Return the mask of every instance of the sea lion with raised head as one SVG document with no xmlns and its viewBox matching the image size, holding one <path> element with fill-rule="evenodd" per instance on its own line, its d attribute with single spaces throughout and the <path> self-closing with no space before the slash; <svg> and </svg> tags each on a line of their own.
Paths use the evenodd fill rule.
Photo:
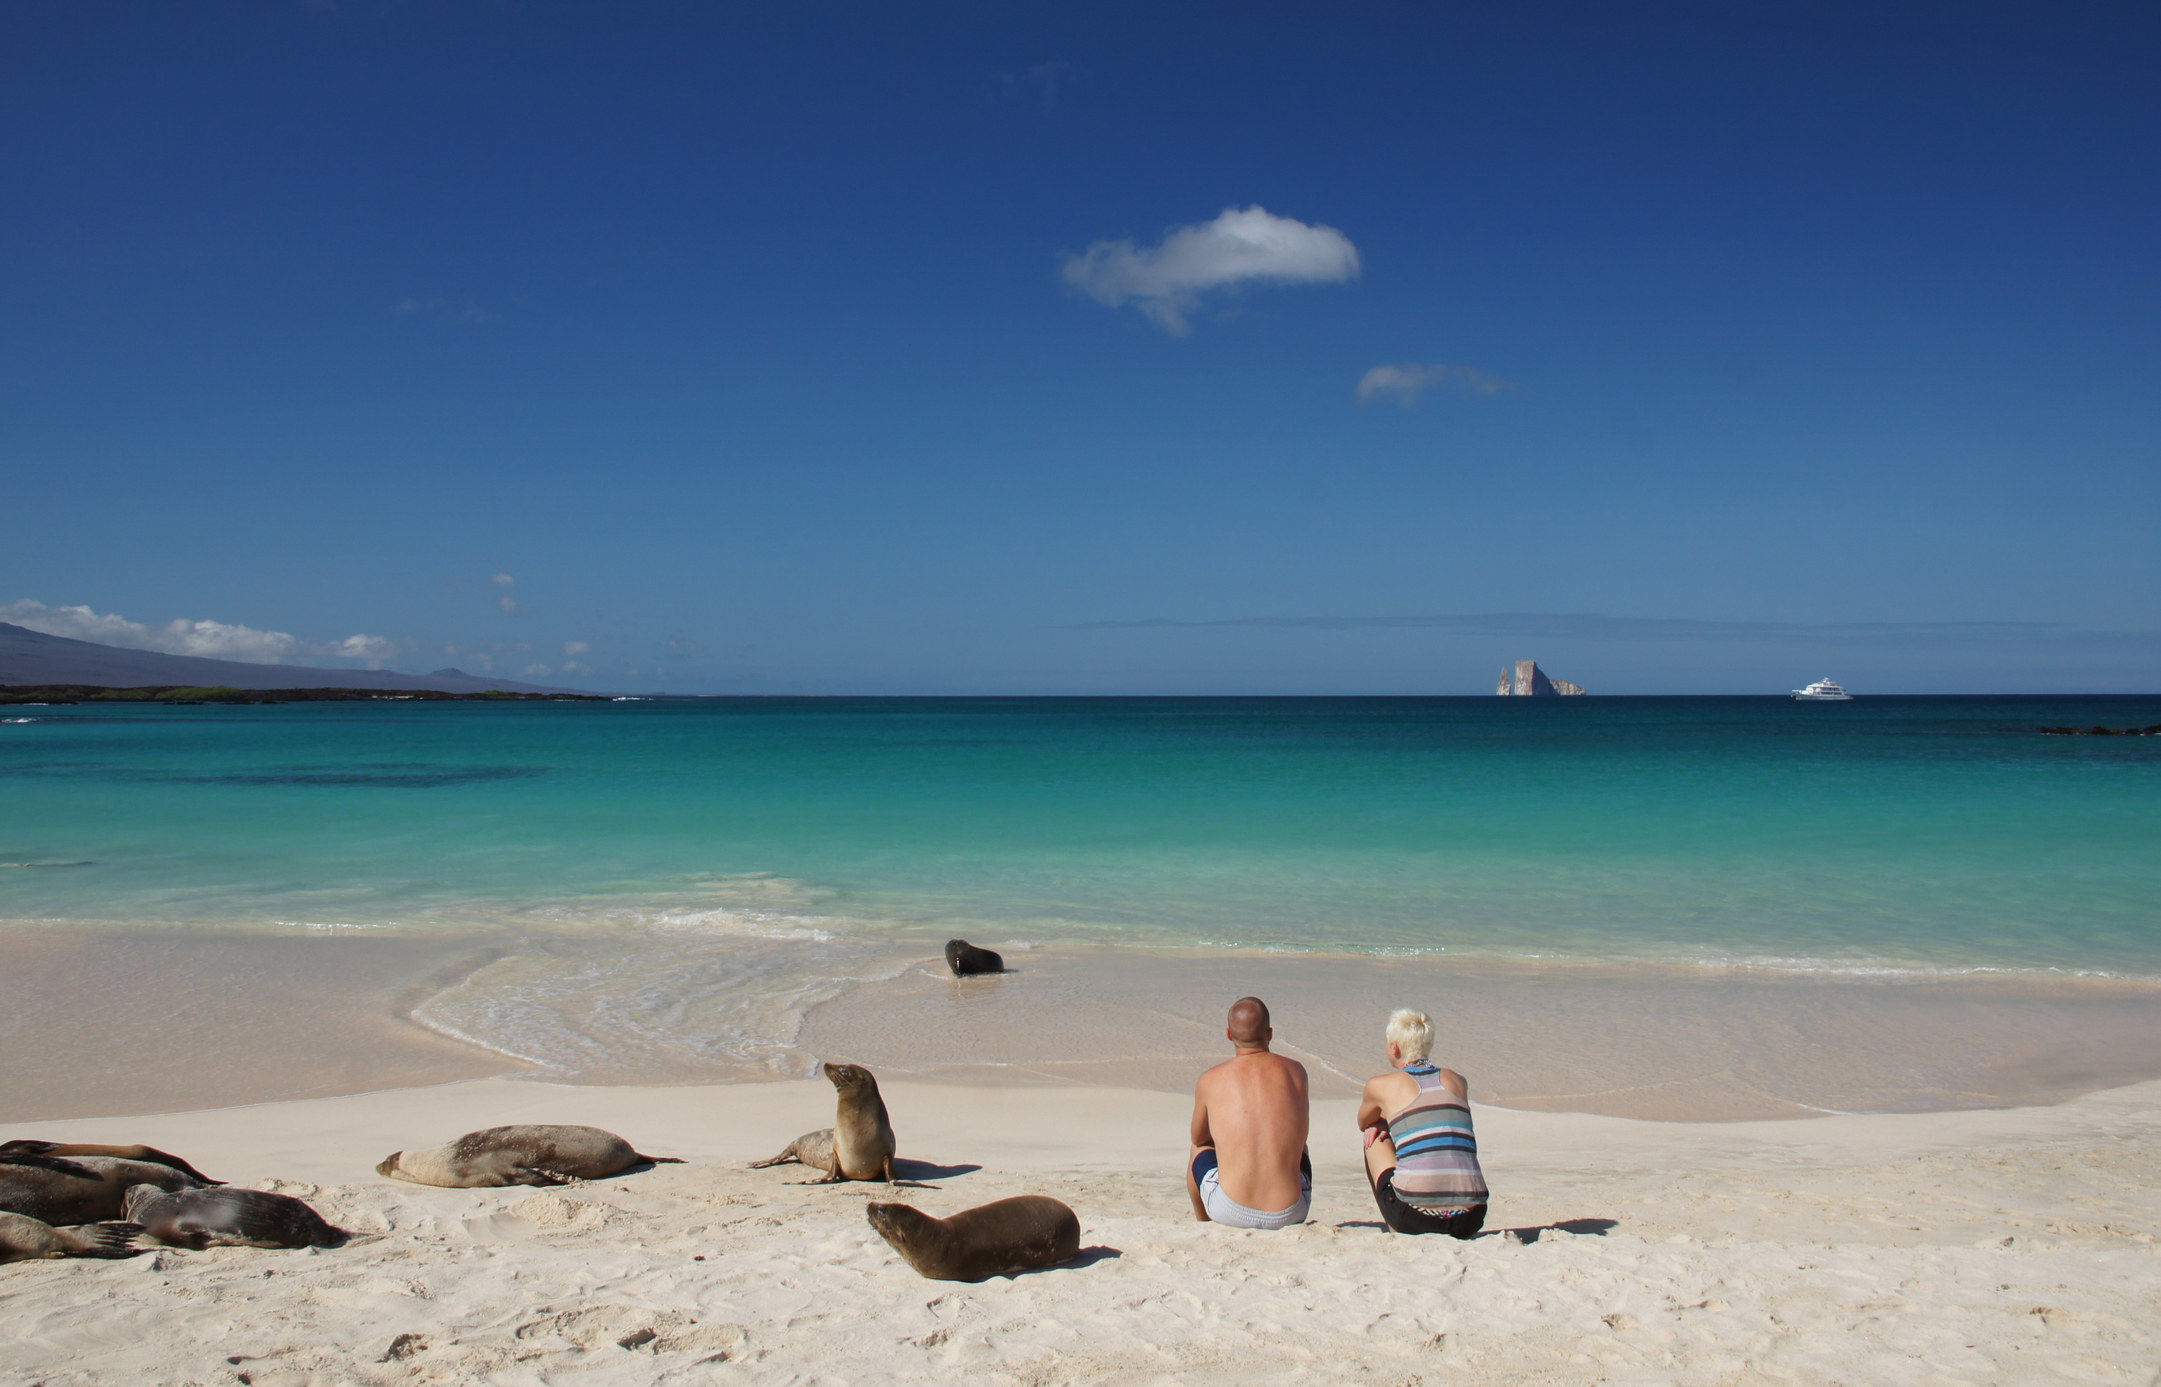
<svg viewBox="0 0 2161 1387">
<path fill-rule="evenodd" d="M 142 1228 L 143 1235 L 163 1244 L 200 1250 L 212 1246 L 248 1246 L 266 1249 L 340 1245 L 348 1235 L 326 1222 L 315 1210 L 297 1198 L 272 1192 L 224 1187 L 164 1192 L 148 1184 L 129 1188 L 125 1200 L 126 1219 Z"/>
<path fill-rule="evenodd" d="M 545 1186 L 612 1176 L 641 1163 L 681 1163 L 679 1159 L 642 1155 L 616 1134 L 588 1126 L 532 1124 L 491 1128 L 473 1132 L 437 1147 L 394 1152 L 376 1165 L 377 1174 L 421 1184 L 449 1187 Z"/>
<path fill-rule="evenodd" d="M 895 1135 L 874 1076 L 860 1065 L 823 1063 L 822 1072 L 834 1086 L 838 1095 L 836 1121 L 833 1131 L 833 1156 L 824 1178 L 805 1183 L 835 1183 L 847 1180 L 894 1180 L 893 1163 L 897 1148 Z"/>
<path fill-rule="evenodd" d="M 944 952 L 949 968 L 956 977 L 1006 972 L 1001 954 L 974 946 L 961 939 L 947 941 Z"/>
<path fill-rule="evenodd" d="M 866 1207 L 869 1224 L 920 1274 L 931 1279 L 974 1282 L 993 1276 L 1070 1261 L 1079 1253 L 1080 1231 L 1075 1211 L 1061 1201 L 1046 1196 L 1026 1195 L 996 1201 L 940 1220 L 905 1204 L 874 1202 Z"/>
<path fill-rule="evenodd" d="M 19 1155 L 38 1155 L 64 1158 L 78 1156 L 103 1156 L 141 1161 L 168 1166 L 208 1185 L 224 1184 L 204 1175 L 186 1161 L 155 1148 L 137 1144 L 121 1145 L 62 1143 L 30 1139 L 15 1139 L 0 1144 L 0 1157 Z"/>
<path fill-rule="evenodd" d="M 834 1168 L 834 1128 L 825 1128 L 798 1137 L 781 1153 L 771 1158 L 751 1163 L 749 1168 L 760 1169 L 794 1162 L 830 1173 Z"/>
<path fill-rule="evenodd" d="M 19 1154 L 0 1158 L 0 1211 L 21 1214 L 58 1227 L 118 1220 L 123 1216 L 126 1189 L 137 1184 L 152 1184 L 165 1191 L 204 1187 L 202 1182 L 168 1165 L 100 1156 L 59 1157 Z"/>
<path fill-rule="evenodd" d="M 122 1258 L 137 1255 L 146 1249 L 130 1246 L 130 1240 L 139 1230 L 134 1224 L 112 1222 L 62 1228 L 22 1214 L 0 1212 L 0 1262 L 71 1257 Z"/>
</svg>

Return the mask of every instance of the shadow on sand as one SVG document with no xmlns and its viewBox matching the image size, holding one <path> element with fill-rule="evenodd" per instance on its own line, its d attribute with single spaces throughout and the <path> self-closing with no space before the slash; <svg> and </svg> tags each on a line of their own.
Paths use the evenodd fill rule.
<svg viewBox="0 0 2161 1387">
<path fill-rule="evenodd" d="M 1118 1259 L 1123 1255 L 1121 1250 L 1103 1244 L 1083 1248 L 1072 1258 L 1059 1263 L 1004 1274 L 1010 1279 L 1052 1272 L 1080 1269 L 1102 1261 Z"/>
<path fill-rule="evenodd" d="M 947 1165 L 913 1159 L 895 1158 L 893 1162 L 894 1185 L 922 1188 L 936 1188 L 926 1182 L 953 1178 L 982 1170 L 979 1164 L 966 1163 Z"/>
<path fill-rule="evenodd" d="M 1618 1220 L 1607 1218 L 1577 1218 L 1557 1221 L 1546 1225 L 1530 1227 L 1485 1230 L 1480 1236 L 1506 1235 L 1526 1244 L 1536 1243 L 1544 1233 L 1551 1231 L 1580 1236 L 1604 1236 L 1618 1225 Z"/>
</svg>

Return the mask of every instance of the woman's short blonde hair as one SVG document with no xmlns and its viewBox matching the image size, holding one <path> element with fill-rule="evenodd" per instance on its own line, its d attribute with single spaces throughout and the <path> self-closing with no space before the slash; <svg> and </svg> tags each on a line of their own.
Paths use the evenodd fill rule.
<svg viewBox="0 0 2161 1387">
<path fill-rule="evenodd" d="M 1411 1009 L 1398 1009 L 1391 1014 L 1386 1027 L 1386 1040 L 1397 1047 L 1403 1059 L 1410 1063 L 1424 1063 L 1430 1058 L 1434 1036 L 1433 1024 L 1427 1014 Z"/>
</svg>

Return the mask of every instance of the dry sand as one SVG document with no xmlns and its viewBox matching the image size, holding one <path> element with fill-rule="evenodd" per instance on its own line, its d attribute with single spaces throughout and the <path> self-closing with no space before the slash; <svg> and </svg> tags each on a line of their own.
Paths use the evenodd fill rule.
<svg viewBox="0 0 2161 1387">
<path fill-rule="evenodd" d="M 298 1193 L 361 1237 L 339 1250 L 159 1252 L 127 1262 L 32 1262 L 0 1268 L 0 1376 L 21 1383 L 299 1383 L 1442 1382 L 1841 1383 L 2155 1382 L 2161 1365 L 2161 1082 L 2091 1093 L 2056 1107 L 1702 1125 L 1480 1108 L 1495 1231 L 1470 1242 L 1393 1236 L 1376 1225 L 1346 1099 L 1316 1104 L 1314 1222 L 1283 1233 L 1233 1231 L 1192 1222 L 1179 1181 L 1187 1100 L 1132 1088 L 888 1082 L 887 1097 L 916 1188 L 899 1195 L 937 1214 L 1027 1190 L 1065 1198 L 1081 1215 L 1085 1253 L 1076 1265 L 968 1286 L 921 1280 L 865 1226 L 863 1208 L 884 1186 L 801 1187 L 797 1168 L 744 1169 L 832 1115 L 832 1090 L 821 1082 L 676 1088 L 586 1088 L 489 1078 L 434 1087 L 149 1117 L 48 1122 L 7 1135 L 154 1143 L 232 1181 Z M 594 1123 L 687 1162 L 557 1191 L 429 1189 L 376 1178 L 371 1165 L 392 1149 L 521 1119 Z"/>
</svg>

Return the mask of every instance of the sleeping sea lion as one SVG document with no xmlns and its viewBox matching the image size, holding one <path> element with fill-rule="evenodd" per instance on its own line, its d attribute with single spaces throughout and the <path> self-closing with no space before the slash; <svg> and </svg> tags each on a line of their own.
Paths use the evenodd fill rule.
<svg viewBox="0 0 2161 1387">
<path fill-rule="evenodd" d="M 162 1190 L 201 1188 L 204 1183 L 167 1165 L 102 1156 L 58 1157 L 19 1154 L 0 1158 L 0 1211 L 22 1214 L 58 1227 L 117 1220 L 123 1216 L 126 1189 L 132 1185 L 151 1184 Z"/>
<path fill-rule="evenodd" d="M 638 1153 L 624 1139 L 598 1128 L 572 1125 L 516 1125 L 475 1131 L 436 1148 L 394 1152 L 375 1166 L 378 1174 L 417 1183 L 450 1187 L 497 1187 L 515 1185 L 556 1185 L 575 1179 L 596 1179 L 611 1176 L 640 1163 L 682 1163 L 676 1158 L 651 1157 Z"/>
<path fill-rule="evenodd" d="M 29 1139 L 15 1139 L 0 1144 L 0 1157 L 29 1154 L 57 1157 L 88 1156 L 104 1156 L 148 1162 L 168 1166 L 208 1185 L 224 1184 L 205 1176 L 186 1161 L 154 1148 L 139 1144 L 119 1145 L 60 1143 Z"/>
<path fill-rule="evenodd" d="M 857 1065 L 825 1063 L 821 1070 L 838 1091 L 837 1115 L 833 1135 L 833 1157 L 825 1179 L 806 1182 L 813 1184 L 882 1178 L 891 1184 L 897 1141 L 875 1079 L 867 1069 Z"/>
<path fill-rule="evenodd" d="M 141 1226 L 144 1235 L 166 1245 L 202 1249 L 212 1246 L 241 1246 L 281 1248 L 340 1245 L 347 1234 L 327 1223 L 315 1210 L 297 1198 L 271 1192 L 225 1187 L 164 1192 L 150 1185 L 137 1185 L 126 1191 L 125 1210 L 128 1221 Z"/>
<path fill-rule="evenodd" d="M 970 945 L 965 940 L 953 939 L 945 945 L 945 957 L 949 967 L 955 976 L 966 976 L 1006 972 L 1001 955 L 996 952 Z"/>
<path fill-rule="evenodd" d="M 780 1154 L 768 1159 L 751 1163 L 749 1168 L 760 1169 L 775 1166 L 793 1161 L 830 1173 L 834 1168 L 834 1128 L 827 1128 L 806 1134 L 796 1139 Z"/>
<path fill-rule="evenodd" d="M 139 1230 L 129 1223 L 100 1223 L 61 1229 L 29 1216 L 0 1211 L 0 1263 L 24 1260 L 70 1257 L 122 1258 L 137 1255 L 146 1249 L 130 1246 L 130 1240 Z"/>
<path fill-rule="evenodd" d="M 933 1280 L 979 1281 L 992 1276 L 1069 1261 L 1078 1254 L 1080 1233 L 1077 1217 L 1068 1205 L 1047 1196 L 1029 1195 L 1000 1200 L 939 1220 L 905 1204 L 873 1202 L 866 1208 L 869 1224 L 920 1274 Z"/>
</svg>

